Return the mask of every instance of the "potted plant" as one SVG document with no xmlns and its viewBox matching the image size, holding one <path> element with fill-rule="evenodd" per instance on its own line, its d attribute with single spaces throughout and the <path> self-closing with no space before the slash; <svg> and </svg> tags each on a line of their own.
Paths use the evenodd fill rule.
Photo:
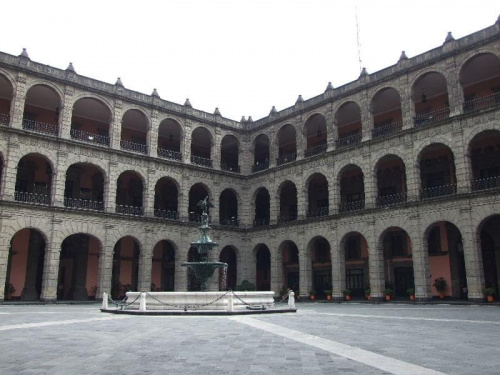
<svg viewBox="0 0 500 375">
<path fill-rule="evenodd" d="M 393 294 L 394 293 L 392 289 L 388 288 L 386 288 L 385 290 L 384 288 L 384 293 L 386 301 L 390 301 Z"/>
<path fill-rule="evenodd" d="M 316 298 L 317 292 L 315 290 L 311 290 L 310 293 L 310 300 L 315 300 Z"/>
<path fill-rule="evenodd" d="M 410 297 L 410 300 L 413 301 L 415 300 L 415 289 L 416 288 L 412 287 L 408 289 L 407 288 L 407 292 Z"/>
<path fill-rule="evenodd" d="M 487 298 L 487 301 L 490 302 L 494 302 L 494 296 L 496 291 L 495 288 L 489 287 L 484 289 L 484 293 Z"/>
<path fill-rule="evenodd" d="M 15 289 L 14 285 L 11 283 L 9 283 L 7 288 L 6 295 L 7 293 L 6 299 L 8 300 L 12 298 L 12 294 L 14 294 L 16 290 Z"/>
<path fill-rule="evenodd" d="M 343 294 L 345 298 L 345 300 L 349 301 L 351 299 L 351 295 L 352 291 L 349 289 L 347 289 L 343 291 Z"/>
<path fill-rule="evenodd" d="M 332 290 L 324 290 L 324 292 L 326 295 L 327 300 L 332 300 Z"/>
<path fill-rule="evenodd" d="M 280 296 L 281 299 L 285 298 L 284 297 L 288 295 L 288 287 L 287 289 L 284 285 L 279 292 Z"/>
<path fill-rule="evenodd" d="M 367 300 L 371 300 L 371 289 L 369 288 L 368 287 L 365 291 L 365 296 Z"/>
<path fill-rule="evenodd" d="M 434 280 L 433 286 L 439 294 L 439 296 L 442 300 L 444 298 L 446 289 L 447 289 L 447 282 L 443 277 L 439 277 Z"/>
</svg>

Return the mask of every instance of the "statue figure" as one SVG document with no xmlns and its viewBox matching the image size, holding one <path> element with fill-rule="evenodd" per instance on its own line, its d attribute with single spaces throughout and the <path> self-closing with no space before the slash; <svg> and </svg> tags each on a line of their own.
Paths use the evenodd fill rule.
<svg viewBox="0 0 500 375">
<path fill-rule="evenodd" d="M 207 195 L 203 200 L 200 200 L 197 204 L 201 209 L 202 210 L 202 214 L 207 214 L 208 208 L 213 208 L 214 206 L 209 202 L 208 197 Z"/>
</svg>

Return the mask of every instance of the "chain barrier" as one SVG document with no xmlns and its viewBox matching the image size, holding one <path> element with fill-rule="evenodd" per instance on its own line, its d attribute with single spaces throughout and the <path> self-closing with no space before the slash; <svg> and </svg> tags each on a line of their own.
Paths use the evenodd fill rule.
<svg viewBox="0 0 500 375">
<path fill-rule="evenodd" d="M 185 311 L 189 310 L 187 309 L 194 310 L 204 307 L 212 305 L 220 300 L 226 296 L 230 291 L 227 291 L 227 292 L 210 302 L 205 304 L 197 305 L 184 305 L 170 304 L 166 302 L 160 300 L 155 297 L 148 292 L 145 292 L 147 296 L 148 296 L 159 303 L 159 304 L 176 308 L 182 309 Z"/>
<path fill-rule="evenodd" d="M 140 297 L 140 293 L 132 302 L 128 303 L 124 302 L 128 299 L 128 297 L 124 297 L 121 301 L 116 301 L 112 299 L 110 295 L 108 295 L 108 300 L 112 302 L 118 309 L 118 307 L 122 310 L 126 307 L 128 307 L 135 303 Z"/>
<path fill-rule="evenodd" d="M 261 304 L 253 304 L 253 305 L 246 302 L 239 297 L 234 291 L 231 290 L 227 292 L 230 292 L 240 301 L 245 305 L 248 306 L 252 308 L 256 308 L 260 307 L 263 311 L 266 308 L 265 305 Z M 273 304 L 269 305 L 270 307 L 274 306 L 274 302 Z"/>
</svg>

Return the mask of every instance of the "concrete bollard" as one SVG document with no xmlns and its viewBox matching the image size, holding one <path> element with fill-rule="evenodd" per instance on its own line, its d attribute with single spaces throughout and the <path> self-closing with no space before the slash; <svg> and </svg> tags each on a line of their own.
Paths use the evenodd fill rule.
<svg viewBox="0 0 500 375">
<path fill-rule="evenodd" d="M 288 302 L 288 307 L 291 309 L 295 309 L 295 295 L 293 291 L 291 290 L 289 291 Z"/>
<path fill-rule="evenodd" d="M 234 297 L 232 293 L 231 293 L 229 294 L 228 295 L 228 306 L 227 311 L 234 311 Z"/>
<path fill-rule="evenodd" d="M 140 296 L 140 304 L 139 311 L 144 312 L 146 311 L 146 293 L 141 293 Z"/>
<path fill-rule="evenodd" d="M 106 310 L 108 309 L 108 294 L 105 292 L 103 292 L 102 297 L 102 304 L 101 309 Z"/>
</svg>

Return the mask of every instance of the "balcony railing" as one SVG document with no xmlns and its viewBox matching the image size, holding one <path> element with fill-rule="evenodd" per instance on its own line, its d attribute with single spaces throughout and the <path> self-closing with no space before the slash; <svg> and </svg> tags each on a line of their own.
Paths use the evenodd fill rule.
<svg viewBox="0 0 500 375">
<path fill-rule="evenodd" d="M 457 185 L 455 184 L 449 184 L 451 185 L 446 185 L 434 187 L 426 188 L 420 190 L 420 199 L 422 200 L 451 195 L 456 194 L 457 190 Z"/>
<path fill-rule="evenodd" d="M 50 197 L 49 195 L 32 193 L 19 191 L 15 191 L 14 198 L 17 201 L 22 202 L 39 204 L 48 205 L 50 204 Z"/>
<path fill-rule="evenodd" d="M 110 144 L 110 139 L 109 137 L 91 133 L 86 132 L 74 129 L 71 129 L 70 132 L 71 138 L 74 139 L 85 142 L 97 144 L 109 146 Z"/>
<path fill-rule="evenodd" d="M 58 135 L 58 127 L 57 125 L 40 122 L 24 118 L 23 121 L 23 129 L 36 132 L 54 135 Z"/>
<path fill-rule="evenodd" d="M 197 165 L 213 168 L 213 161 L 210 159 L 198 156 L 192 155 L 191 156 L 191 163 Z"/>
<path fill-rule="evenodd" d="M 360 133 L 356 133 L 358 134 L 355 134 L 343 137 L 336 140 L 336 148 L 344 148 L 352 146 L 360 143 L 362 138 L 362 134 Z"/>
<path fill-rule="evenodd" d="M 190 212 L 188 216 L 189 223 L 190 222 L 201 222 L 201 214 L 193 212 Z"/>
<path fill-rule="evenodd" d="M 464 113 L 495 107 L 500 105 L 500 92 L 496 93 L 488 96 L 482 97 L 464 102 L 463 107 Z"/>
<path fill-rule="evenodd" d="M 327 207 L 321 207 L 313 210 L 309 210 L 308 215 L 307 213 L 308 218 L 313 218 L 317 217 L 326 216 L 329 214 L 329 208 Z"/>
<path fill-rule="evenodd" d="M 122 205 L 116 205 L 116 213 L 124 214 L 127 215 L 142 216 L 143 214 L 143 208 L 141 207 L 130 206 Z"/>
<path fill-rule="evenodd" d="M 340 203 L 339 206 L 339 213 L 342 213 L 356 211 L 361 210 L 365 208 L 365 200 L 363 199 L 364 200 L 359 200 L 350 202 Z"/>
<path fill-rule="evenodd" d="M 82 199 L 68 198 L 64 197 L 64 205 L 65 207 L 74 208 L 85 209 L 96 210 L 100 210 L 100 211 L 104 210 L 104 203 L 102 202 Z"/>
<path fill-rule="evenodd" d="M 423 127 L 440 121 L 445 119 L 449 117 L 450 111 L 449 107 L 445 107 L 438 110 L 431 112 L 427 113 L 419 114 L 414 117 L 414 121 L 415 127 Z"/>
<path fill-rule="evenodd" d="M 277 165 L 281 165 L 287 163 L 295 161 L 297 157 L 297 153 L 292 153 L 287 155 L 281 156 L 276 159 Z"/>
<path fill-rule="evenodd" d="M 255 218 L 253 224 L 254 228 L 255 227 L 269 226 L 270 224 L 270 220 L 267 218 Z"/>
<path fill-rule="evenodd" d="M 158 218 L 173 220 L 177 220 L 178 218 L 178 213 L 175 211 L 168 210 L 154 209 L 154 216 Z"/>
<path fill-rule="evenodd" d="M 10 118 L 9 114 L 6 114 L 0 113 L 0 125 L 8 125 L 10 121 Z"/>
<path fill-rule="evenodd" d="M 401 120 L 396 122 L 376 127 L 372 130 L 372 137 L 373 139 L 382 138 L 388 136 L 389 136 L 398 132 L 402 129 L 402 124 Z"/>
<path fill-rule="evenodd" d="M 239 227 L 239 220 L 236 218 L 231 218 L 227 219 L 219 219 L 220 225 L 225 226 L 235 227 Z"/>
<path fill-rule="evenodd" d="M 278 218 L 278 223 L 283 223 L 287 222 L 296 221 L 297 219 L 297 213 L 288 213 L 290 214 L 279 215 Z"/>
<path fill-rule="evenodd" d="M 158 156 L 164 158 L 178 161 L 182 161 L 182 153 L 180 152 L 170 150 L 159 148 L 158 147 L 157 152 Z"/>
<path fill-rule="evenodd" d="M 147 145 L 143 144 L 136 143 L 128 141 L 121 140 L 120 142 L 120 146 L 122 150 L 132 151 L 138 153 L 147 154 Z"/>
<path fill-rule="evenodd" d="M 252 166 L 252 173 L 255 173 L 260 171 L 265 170 L 269 168 L 269 161 L 268 160 L 261 162 L 257 162 L 256 164 Z"/>
<path fill-rule="evenodd" d="M 320 154 L 326 151 L 327 149 L 327 142 L 320 144 L 311 148 L 305 150 L 304 156 L 307 157 L 309 157 Z"/>
<path fill-rule="evenodd" d="M 500 176 L 494 176 L 496 177 L 491 177 L 489 178 L 472 180 L 472 191 L 486 190 L 491 189 L 495 189 L 500 188 Z"/>
<path fill-rule="evenodd" d="M 401 193 L 394 194 L 392 195 L 378 196 L 377 199 L 377 206 L 380 207 L 386 206 L 393 205 L 405 202 L 407 201 L 407 195 L 406 191 Z"/>
<path fill-rule="evenodd" d="M 236 173 L 240 173 L 240 166 L 229 165 L 224 163 L 221 163 L 221 169 L 227 171 L 233 172 Z"/>
</svg>

